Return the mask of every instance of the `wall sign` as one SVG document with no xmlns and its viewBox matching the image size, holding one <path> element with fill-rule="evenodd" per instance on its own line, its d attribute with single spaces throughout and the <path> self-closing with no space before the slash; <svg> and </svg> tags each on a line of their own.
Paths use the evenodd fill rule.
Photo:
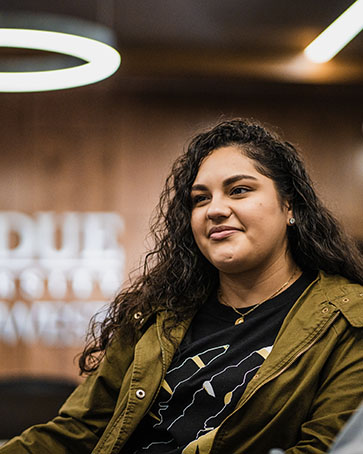
<svg viewBox="0 0 363 454">
<path fill-rule="evenodd" d="M 124 221 L 119 214 L 111 212 L 67 212 L 59 214 L 51 212 L 38 212 L 31 216 L 20 212 L 0 212 L 0 341 L 8 343 L 41 341 L 50 345 L 69 345 L 82 342 L 91 315 L 113 297 L 123 282 L 125 265 L 125 254 L 119 238 L 124 231 Z"/>
</svg>

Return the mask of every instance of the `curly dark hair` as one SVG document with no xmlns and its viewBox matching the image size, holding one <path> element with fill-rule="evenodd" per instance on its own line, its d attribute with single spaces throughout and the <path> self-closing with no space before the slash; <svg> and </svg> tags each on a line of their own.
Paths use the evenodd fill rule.
<svg viewBox="0 0 363 454">
<path fill-rule="evenodd" d="M 203 256 L 196 245 L 192 232 L 190 222 L 192 207 L 190 192 L 202 161 L 214 150 L 229 145 L 239 146 L 243 154 L 254 161 L 256 168 L 260 173 L 273 180 L 281 200 L 287 201 L 292 206 L 296 224 L 288 229 L 288 246 L 294 260 L 302 270 L 322 270 L 330 274 L 339 274 L 363 285 L 363 268 L 362 257 L 354 243 L 344 233 L 338 222 L 318 198 L 300 156 L 293 146 L 256 122 L 236 119 L 220 123 L 210 129 L 195 136 L 185 153 L 176 160 L 161 195 L 155 220 L 150 228 L 154 241 L 154 247 L 145 257 L 143 271 L 139 277 L 119 294 L 111 304 L 103 322 L 92 321 L 87 344 L 79 360 L 81 373 L 88 373 L 96 370 L 112 337 L 120 332 L 131 341 L 137 335 L 139 323 L 138 315 L 143 318 L 159 311 L 167 311 L 168 316 L 164 325 L 165 335 L 170 335 L 171 328 L 190 317 L 206 299 L 218 281 L 218 272 Z"/>
</svg>

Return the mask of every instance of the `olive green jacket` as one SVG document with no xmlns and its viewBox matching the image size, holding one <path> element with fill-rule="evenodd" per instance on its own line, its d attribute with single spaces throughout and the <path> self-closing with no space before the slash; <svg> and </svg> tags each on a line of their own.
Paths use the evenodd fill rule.
<svg viewBox="0 0 363 454">
<path fill-rule="evenodd" d="M 286 450 L 288 454 L 310 454 L 324 453 L 342 426 L 363 399 L 363 288 L 340 277 L 321 273 L 316 281 L 312 283 L 295 304 L 284 321 L 271 353 L 248 385 L 234 412 L 217 428 L 188 445 L 183 454 L 266 454 L 270 448 L 278 447 Z M 161 335 L 162 314 L 154 320 L 145 320 L 137 314 L 135 318 L 141 329 L 140 338 L 134 347 L 114 341 L 99 369 L 76 389 L 60 410 L 59 416 L 49 423 L 33 427 L 0 448 L 0 454 L 81 454 L 86 453 L 101 454 L 122 453 L 122 447 L 152 404 L 174 354 L 176 348 Z M 180 342 L 189 324 L 177 327 L 174 334 Z"/>
</svg>

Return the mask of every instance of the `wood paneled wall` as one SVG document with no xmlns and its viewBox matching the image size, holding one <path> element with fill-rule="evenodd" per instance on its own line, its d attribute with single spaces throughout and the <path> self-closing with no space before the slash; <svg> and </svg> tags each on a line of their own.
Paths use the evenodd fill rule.
<svg viewBox="0 0 363 454">
<path fill-rule="evenodd" d="M 297 90 L 253 90 L 238 94 L 188 91 L 128 91 L 109 92 L 90 87 L 51 93 L 0 95 L 0 210 L 14 210 L 30 214 L 39 211 L 118 211 L 124 217 L 126 229 L 121 241 L 127 252 L 127 272 L 137 266 L 144 250 L 149 218 L 171 164 L 195 132 L 220 119 L 236 116 L 252 117 L 280 128 L 286 138 L 301 148 L 320 195 L 341 220 L 349 232 L 357 238 L 363 239 L 363 209 L 362 198 L 363 182 L 362 97 L 336 92 L 313 90 L 301 93 Z M 30 345 L 20 344 L 13 346 L 0 344 L 0 375 L 23 373 L 60 375 L 75 377 L 78 371 L 72 357 L 82 349 L 80 345 L 69 348 L 49 348 L 40 344 Z"/>
</svg>

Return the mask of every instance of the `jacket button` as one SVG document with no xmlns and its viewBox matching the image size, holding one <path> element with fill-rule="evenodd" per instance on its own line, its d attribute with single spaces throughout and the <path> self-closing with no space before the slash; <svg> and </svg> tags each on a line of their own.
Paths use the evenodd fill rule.
<svg viewBox="0 0 363 454">
<path fill-rule="evenodd" d="M 141 318 L 142 316 L 142 312 L 137 312 L 134 314 L 134 318 L 137 320 Z"/>
<path fill-rule="evenodd" d="M 136 392 L 136 396 L 138 399 L 142 399 L 144 398 L 146 394 L 144 390 L 142 389 L 138 389 Z"/>
<path fill-rule="evenodd" d="M 346 297 L 342 299 L 342 303 L 343 301 L 345 303 L 350 301 L 349 298 Z"/>
<path fill-rule="evenodd" d="M 329 312 L 329 309 L 326 307 L 325 306 L 322 310 L 322 313 L 325 314 Z"/>
</svg>

